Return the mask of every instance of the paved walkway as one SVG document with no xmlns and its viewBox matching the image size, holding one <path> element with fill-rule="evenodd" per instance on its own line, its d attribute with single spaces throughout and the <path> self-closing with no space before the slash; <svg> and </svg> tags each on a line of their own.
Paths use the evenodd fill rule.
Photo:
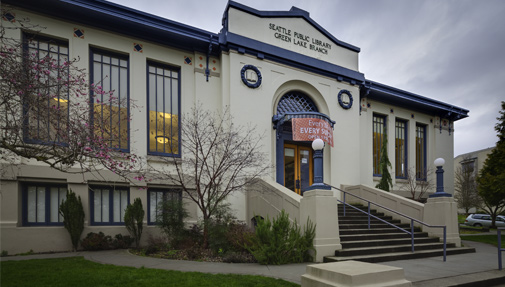
<svg viewBox="0 0 505 287">
<path fill-rule="evenodd" d="M 421 259 L 395 261 L 380 263 L 386 265 L 404 268 L 406 279 L 412 282 L 414 286 L 448 286 L 466 283 L 477 280 L 483 280 L 503 277 L 503 286 L 505 286 L 505 270 L 498 271 L 497 248 L 490 245 L 474 242 L 464 241 L 465 246 L 475 247 L 477 252 L 475 253 L 448 256 L 445 263 L 442 257 L 436 257 Z M 300 284 L 301 280 L 301 275 L 305 273 L 306 267 L 310 263 L 275 266 L 265 266 L 257 264 L 237 264 L 184 261 L 161 259 L 132 255 L 125 250 L 113 250 L 111 251 L 64 253 L 4 257 L 0 258 L 0 261 L 37 259 L 44 258 L 57 258 L 77 256 L 83 256 L 87 259 L 98 263 L 124 266 L 141 267 L 170 270 L 203 272 L 208 273 L 218 273 L 260 275 L 282 279 Z"/>
</svg>

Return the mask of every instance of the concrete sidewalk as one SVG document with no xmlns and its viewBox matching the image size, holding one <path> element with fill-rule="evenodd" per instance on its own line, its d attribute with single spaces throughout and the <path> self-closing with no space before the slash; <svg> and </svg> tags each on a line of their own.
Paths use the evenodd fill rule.
<svg viewBox="0 0 505 287">
<path fill-rule="evenodd" d="M 448 256 L 445 263 L 442 257 L 385 262 L 380 264 L 404 268 L 406 279 L 412 282 L 414 286 L 454 286 L 460 284 L 466 284 L 477 281 L 490 280 L 497 282 L 503 282 L 503 285 L 492 285 L 496 286 L 505 286 L 505 270 L 498 271 L 498 258 L 497 248 L 490 245 L 474 242 L 464 241 L 464 245 L 477 248 L 475 253 Z M 299 284 L 301 283 L 301 276 L 305 273 L 307 265 L 312 263 L 282 265 L 278 266 L 267 266 L 256 264 L 236 264 L 169 260 L 138 256 L 130 254 L 127 250 L 114 250 L 110 251 L 65 253 L 4 257 L 0 258 L 1 261 L 67 257 L 80 256 L 92 261 L 104 264 L 110 264 L 123 266 L 153 268 L 157 269 L 211 273 L 216 273 L 258 275 L 282 279 Z"/>
</svg>

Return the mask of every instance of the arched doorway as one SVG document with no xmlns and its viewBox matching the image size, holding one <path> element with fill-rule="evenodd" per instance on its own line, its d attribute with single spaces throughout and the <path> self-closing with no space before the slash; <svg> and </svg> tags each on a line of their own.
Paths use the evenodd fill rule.
<svg viewBox="0 0 505 287">
<path fill-rule="evenodd" d="M 279 101 L 277 106 L 276 113 L 273 118 L 274 128 L 276 131 L 276 178 L 277 182 L 292 190 L 298 194 L 303 195 L 303 192 L 313 183 L 313 159 L 312 154 L 311 141 L 295 141 L 293 137 L 292 127 L 292 119 L 305 118 L 323 119 L 333 126 L 334 122 L 330 120 L 328 116 L 319 112 L 318 108 L 312 99 L 304 93 L 297 91 L 290 91 L 282 96 Z"/>
</svg>

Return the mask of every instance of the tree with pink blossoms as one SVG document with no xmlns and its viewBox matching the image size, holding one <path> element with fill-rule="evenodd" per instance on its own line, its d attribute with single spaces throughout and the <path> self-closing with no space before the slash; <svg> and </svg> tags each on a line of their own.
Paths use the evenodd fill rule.
<svg viewBox="0 0 505 287">
<path fill-rule="evenodd" d="M 109 170 L 124 179 L 137 182 L 145 176 L 141 173 L 143 160 L 122 147 L 122 143 L 129 141 L 128 132 L 124 130 L 124 122 L 128 126 L 131 119 L 126 107 L 135 108 L 134 104 L 128 99 L 121 99 L 114 90 L 105 91 L 99 82 L 90 84 L 86 70 L 78 67 L 79 58 L 70 58 L 67 47 L 41 35 L 43 28 L 30 23 L 29 19 L 20 19 L 4 16 L 8 14 L 13 15 L 4 5 L 1 10 L 3 18 L 0 28 L 0 162 L 17 165 L 22 157 L 44 163 L 58 171 L 82 173 L 89 172 L 99 177 L 103 169 Z M 21 30 L 23 37 L 19 37 Z M 44 44 L 44 49 L 39 48 Z"/>
</svg>

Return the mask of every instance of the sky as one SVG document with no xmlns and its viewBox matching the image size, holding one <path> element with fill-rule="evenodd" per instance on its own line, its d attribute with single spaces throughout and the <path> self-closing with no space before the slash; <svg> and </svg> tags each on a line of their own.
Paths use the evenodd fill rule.
<svg viewBox="0 0 505 287">
<path fill-rule="evenodd" d="M 455 122 L 454 143 L 454 156 L 495 146 L 497 139 L 495 128 L 501 107 L 501 102 L 505 100 L 505 45 L 505 0 L 413 0 L 409 1 L 389 0 L 237 0 L 237 2 L 258 10 L 287 11 L 293 6 L 308 11 L 312 19 L 336 38 L 360 48 L 359 67 L 365 78 L 469 110 L 469 117 Z M 215 33 L 221 30 L 221 20 L 228 0 L 144 0 L 112 0 L 112 2 Z"/>
</svg>

